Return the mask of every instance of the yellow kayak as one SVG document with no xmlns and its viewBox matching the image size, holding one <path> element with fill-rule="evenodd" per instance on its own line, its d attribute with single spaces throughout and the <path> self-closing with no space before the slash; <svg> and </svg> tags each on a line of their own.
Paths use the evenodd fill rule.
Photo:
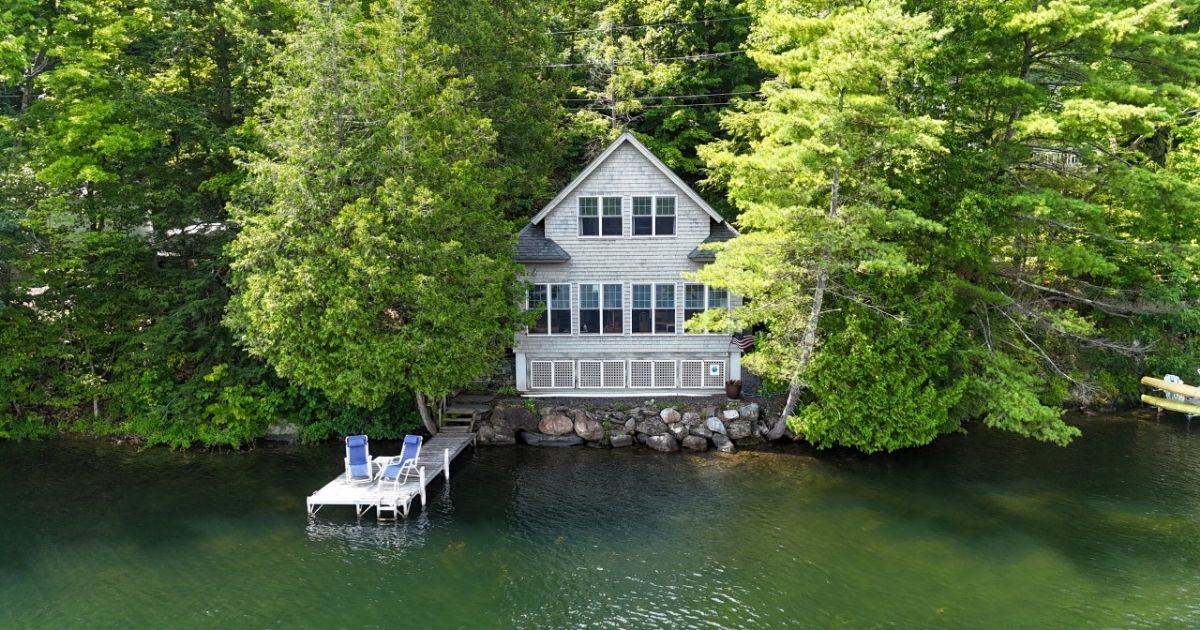
<svg viewBox="0 0 1200 630">
<path fill-rule="evenodd" d="M 1145 403 L 1167 410 L 1192 415 L 1200 415 L 1200 405 L 1180 401 L 1170 400 L 1154 396 L 1146 395 L 1141 395 L 1141 400 Z"/>
<path fill-rule="evenodd" d="M 1144 385 L 1157 389 L 1182 395 L 1189 398 L 1200 399 L 1200 387 L 1191 386 L 1181 383 L 1173 383 L 1160 379 L 1147 376 L 1143 376 L 1140 382 Z"/>
</svg>

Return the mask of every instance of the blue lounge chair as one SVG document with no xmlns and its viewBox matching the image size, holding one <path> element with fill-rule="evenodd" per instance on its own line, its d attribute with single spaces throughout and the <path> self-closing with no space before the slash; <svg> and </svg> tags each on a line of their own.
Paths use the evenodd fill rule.
<svg viewBox="0 0 1200 630">
<path fill-rule="evenodd" d="M 346 482 L 350 484 L 365 484 L 373 481 L 373 474 L 371 468 L 371 460 L 368 437 L 364 435 L 356 435 L 345 438 L 346 448 L 345 464 L 346 468 Z"/>
<path fill-rule="evenodd" d="M 421 436 L 408 434 L 405 438 L 401 454 L 393 457 L 385 464 L 379 474 L 379 480 L 381 484 L 390 484 L 397 489 L 400 484 L 408 481 L 408 475 L 417 473 L 417 464 L 422 444 Z"/>
</svg>

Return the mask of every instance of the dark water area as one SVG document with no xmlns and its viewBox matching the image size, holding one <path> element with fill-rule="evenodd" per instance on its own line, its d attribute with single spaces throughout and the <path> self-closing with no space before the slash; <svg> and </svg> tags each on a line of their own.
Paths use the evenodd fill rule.
<svg viewBox="0 0 1200 630">
<path fill-rule="evenodd" d="M 395 525 L 355 519 L 351 509 L 326 508 L 312 521 L 305 516 L 304 498 L 339 472 L 342 451 L 339 445 L 267 447 L 244 452 L 176 452 L 78 440 L 0 444 L 0 628 L 123 627 L 383 627 L 444 628 L 643 627 L 1200 627 L 1200 422 L 1127 415 L 1076 419 L 1085 435 L 1066 449 L 979 429 L 941 439 L 932 446 L 882 457 L 781 447 L 729 456 L 517 447 L 480 448 L 460 456 L 449 484 L 434 482 L 428 508 Z M 399 452 L 399 444 L 374 443 L 376 454 Z"/>
</svg>

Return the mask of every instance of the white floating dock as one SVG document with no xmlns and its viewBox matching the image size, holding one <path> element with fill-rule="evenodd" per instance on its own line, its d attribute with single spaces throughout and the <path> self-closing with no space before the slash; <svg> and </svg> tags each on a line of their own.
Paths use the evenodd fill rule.
<svg viewBox="0 0 1200 630">
<path fill-rule="evenodd" d="M 423 444 L 418 458 L 417 473 L 409 477 L 408 481 L 396 486 L 375 481 L 364 484 L 347 484 L 344 472 L 306 499 L 307 512 L 311 516 L 327 505 L 347 505 L 354 506 L 357 516 L 361 517 L 372 508 L 376 509 L 377 517 L 385 520 L 408 515 L 413 499 L 420 495 L 422 507 L 426 504 L 426 487 L 439 474 L 444 474 L 448 482 L 450 462 L 475 441 L 476 433 L 440 433 Z M 392 456 L 374 457 L 372 473 L 376 474 Z"/>
</svg>

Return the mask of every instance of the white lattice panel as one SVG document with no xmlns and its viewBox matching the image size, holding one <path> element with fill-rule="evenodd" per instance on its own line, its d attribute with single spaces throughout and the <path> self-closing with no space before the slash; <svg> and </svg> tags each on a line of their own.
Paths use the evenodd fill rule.
<svg viewBox="0 0 1200 630">
<path fill-rule="evenodd" d="M 598 388 L 602 387 L 602 365 L 601 361 L 595 360 L 581 360 L 578 362 L 579 388 Z"/>
<path fill-rule="evenodd" d="M 702 388 L 704 385 L 704 362 L 699 360 L 682 360 L 680 363 L 680 386 L 683 388 Z"/>
<path fill-rule="evenodd" d="M 553 388 L 570 388 L 574 387 L 574 362 L 569 360 L 564 361 L 553 361 Z"/>
<path fill-rule="evenodd" d="M 625 362 L 618 360 L 603 361 L 603 387 L 608 388 L 621 388 L 625 387 Z"/>
<path fill-rule="evenodd" d="M 705 388 L 717 388 L 724 387 L 726 380 L 726 361 L 715 360 L 717 361 L 704 361 L 703 383 Z"/>
<path fill-rule="evenodd" d="M 645 360 L 632 360 L 629 362 L 630 368 L 630 387 L 635 388 L 650 388 L 654 386 L 652 378 L 653 374 L 653 362 Z"/>
<path fill-rule="evenodd" d="M 529 363 L 530 377 L 530 387 L 534 389 L 553 388 L 553 371 L 552 362 L 548 361 L 532 361 Z"/>
<path fill-rule="evenodd" d="M 653 386 L 656 388 L 671 388 L 675 387 L 676 377 L 676 365 L 675 361 L 653 361 Z"/>
</svg>

